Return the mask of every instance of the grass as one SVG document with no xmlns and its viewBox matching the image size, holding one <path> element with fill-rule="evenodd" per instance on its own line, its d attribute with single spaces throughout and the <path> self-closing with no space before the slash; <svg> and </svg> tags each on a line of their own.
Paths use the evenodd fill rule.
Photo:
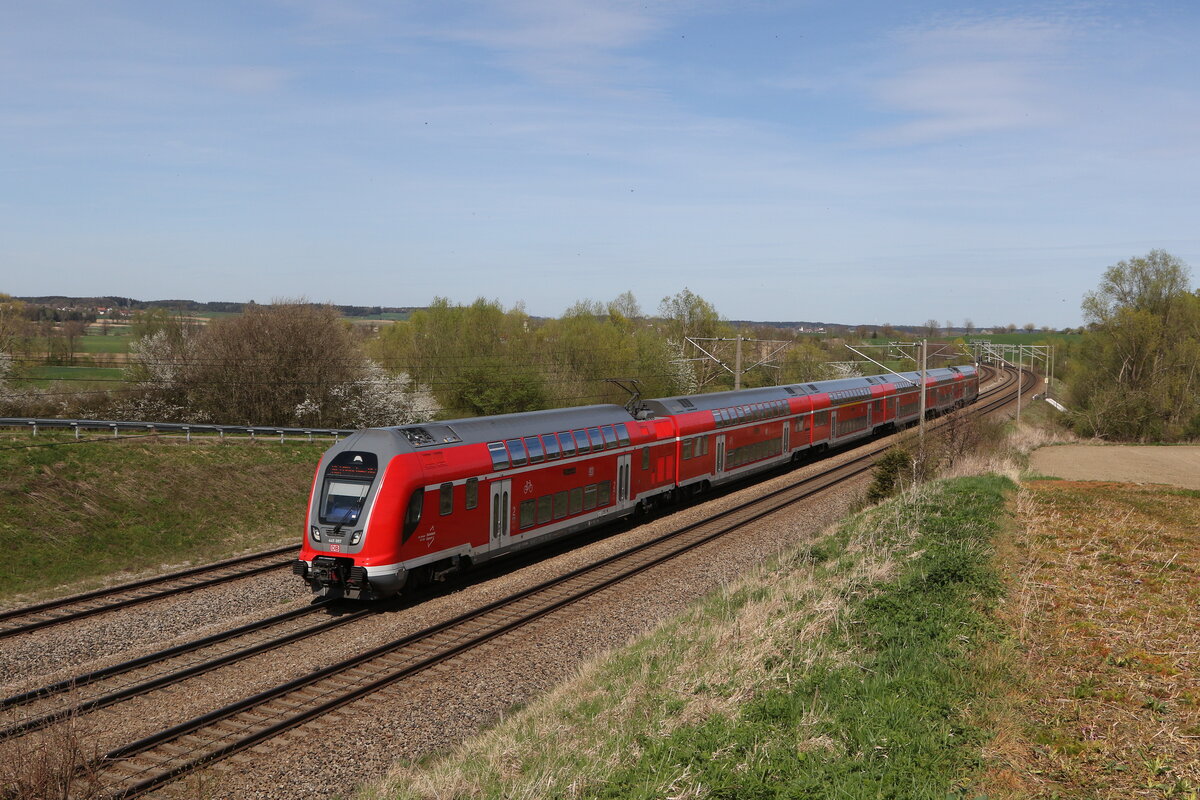
<svg viewBox="0 0 1200 800">
<path fill-rule="evenodd" d="M 373 798 L 472 797 L 684 798 L 896 797 L 936 799 L 958 797 L 975 772 L 985 733 L 968 710 L 981 692 L 975 657 L 996 634 L 985 612 L 996 600 L 999 584 L 991 567 L 990 542 L 1001 523 L 1009 480 L 987 477 L 960 479 L 911 492 L 861 514 L 802 550 L 791 552 L 736 585 L 717 592 L 676 621 L 584 670 L 584 674 L 448 755 L 399 767 L 390 779 L 363 792 Z"/>
<path fill-rule="evenodd" d="M 134 340 L 131 334 L 123 334 L 111 333 L 108 335 L 92 334 L 82 337 L 79 341 L 79 348 L 80 352 L 91 354 L 119 354 L 129 352 L 129 345 Z"/>
<path fill-rule="evenodd" d="M 88 382 L 122 380 L 125 373 L 119 368 L 94 367 L 82 366 L 39 366 L 30 368 L 26 377 L 30 381 L 44 382 L 59 381 Z"/>
<path fill-rule="evenodd" d="M 1012 589 L 1002 615 L 1019 642 L 1025 680 L 1007 697 L 1008 715 L 1014 721 L 1008 746 L 993 752 L 984 786 L 990 797 L 1130 798 L 1134 797 L 1195 799 L 1200 793 L 1200 585 L 1200 492 L 1113 483 L 1029 480 L 1020 495 L 1021 533 L 1003 561 Z"/>
<path fill-rule="evenodd" d="M 192 560 L 214 560 L 245 550 L 298 541 L 314 468 L 329 443 L 218 441 L 186 443 L 148 438 L 130 440 L 101 437 L 76 443 L 68 435 L 43 432 L 35 444 L 56 446 L 32 446 L 28 433 L 0 436 L 0 542 L 5 554 L 0 600 L 63 584 Z"/>
</svg>

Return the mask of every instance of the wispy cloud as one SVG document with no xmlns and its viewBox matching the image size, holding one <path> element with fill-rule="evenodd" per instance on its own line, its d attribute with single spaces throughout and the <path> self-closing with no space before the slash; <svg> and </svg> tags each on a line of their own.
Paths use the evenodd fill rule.
<svg viewBox="0 0 1200 800">
<path fill-rule="evenodd" d="M 635 61 L 623 52 L 648 40 L 665 25 L 664 15 L 647 4 L 604 0 L 598 3 L 587 0 L 516 0 L 460 16 L 457 21 L 437 32 L 436 37 L 478 47 L 496 54 L 501 63 L 530 77 L 550 84 L 601 83 L 634 66 Z"/>
<path fill-rule="evenodd" d="M 884 108 L 908 119 L 877 133 L 877 138 L 908 144 L 935 142 L 957 137 L 1048 125 L 1060 118 L 1056 97 L 1059 71 L 1074 32 L 1067 23 L 1035 19 L 1005 18 L 965 21 L 903 31 L 894 36 L 899 52 L 887 66 L 895 74 L 875 79 L 871 91 Z"/>
<path fill-rule="evenodd" d="M 241 94 L 261 94 L 275 91 L 283 87 L 292 76 L 292 71 L 272 67 L 238 66 L 219 69 L 215 74 L 217 87 Z"/>
</svg>

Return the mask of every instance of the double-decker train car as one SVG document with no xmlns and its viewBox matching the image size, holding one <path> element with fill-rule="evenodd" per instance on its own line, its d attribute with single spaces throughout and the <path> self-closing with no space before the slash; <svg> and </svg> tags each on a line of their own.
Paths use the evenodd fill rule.
<svg viewBox="0 0 1200 800">
<path fill-rule="evenodd" d="M 672 499 L 770 468 L 812 451 L 839 445 L 917 420 L 918 372 L 648 400 L 632 413 L 619 405 L 601 405 L 362 430 L 333 445 L 319 463 L 311 492 L 306 535 L 294 571 L 322 594 L 352 598 L 387 597 L 409 584 L 427 582 L 468 565 L 558 538 Z M 979 388 L 974 366 L 927 371 L 927 409 L 934 415 L 973 401 Z"/>
</svg>

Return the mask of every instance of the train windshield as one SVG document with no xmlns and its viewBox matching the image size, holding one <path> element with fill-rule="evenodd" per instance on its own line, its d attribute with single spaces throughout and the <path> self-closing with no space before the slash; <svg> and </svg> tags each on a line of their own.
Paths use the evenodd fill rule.
<svg viewBox="0 0 1200 800">
<path fill-rule="evenodd" d="M 337 455 L 327 467 L 318 510 L 321 524 L 352 525 L 357 522 L 363 510 L 368 493 L 378 471 L 378 459 L 374 453 L 348 450 Z"/>
<path fill-rule="evenodd" d="M 362 510 L 365 499 L 370 487 L 370 483 L 351 481 L 327 479 L 320 516 L 323 523 L 331 524 L 351 524 L 357 521 Z"/>
</svg>

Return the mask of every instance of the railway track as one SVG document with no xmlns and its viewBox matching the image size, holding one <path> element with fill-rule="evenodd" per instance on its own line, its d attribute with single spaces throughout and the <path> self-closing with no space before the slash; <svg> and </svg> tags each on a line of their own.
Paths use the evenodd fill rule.
<svg viewBox="0 0 1200 800">
<path fill-rule="evenodd" d="M 777 490 L 704 521 L 684 527 L 580 569 L 242 700 L 116 749 L 86 767 L 110 797 L 130 797 L 148 792 L 177 778 L 300 725 L 380 689 L 403 680 L 621 582 L 869 470 L 891 443 L 871 443 L 859 448 L 852 459 L 821 474 Z M 982 396 L 971 413 L 986 414 L 1013 401 L 1006 392 L 1015 378 L 1010 377 Z"/>
<path fill-rule="evenodd" d="M 296 545 L 273 549 L 107 588 L 10 610 L 0 614 L 0 639 L 164 598 L 279 569 L 288 568 L 294 559 L 280 559 L 287 554 L 295 555 Z"/>
<path fill-rule="evenodd" d="M 0 741 L 45 728 L 65 718 L 73 717 L 160 689 L 210 671 L 337 628 L 378 612 L 375 608 L 362 608 L 331 619 L 327 617 L 333 603 L 324 602 L 287 612 L 163 650 L 18 694 L 0 700 L 0 712 L 21 716 L 0 727 Z M 323 617 L 315 621 L 311 618 L 319 614 Z"/>
</svg>

